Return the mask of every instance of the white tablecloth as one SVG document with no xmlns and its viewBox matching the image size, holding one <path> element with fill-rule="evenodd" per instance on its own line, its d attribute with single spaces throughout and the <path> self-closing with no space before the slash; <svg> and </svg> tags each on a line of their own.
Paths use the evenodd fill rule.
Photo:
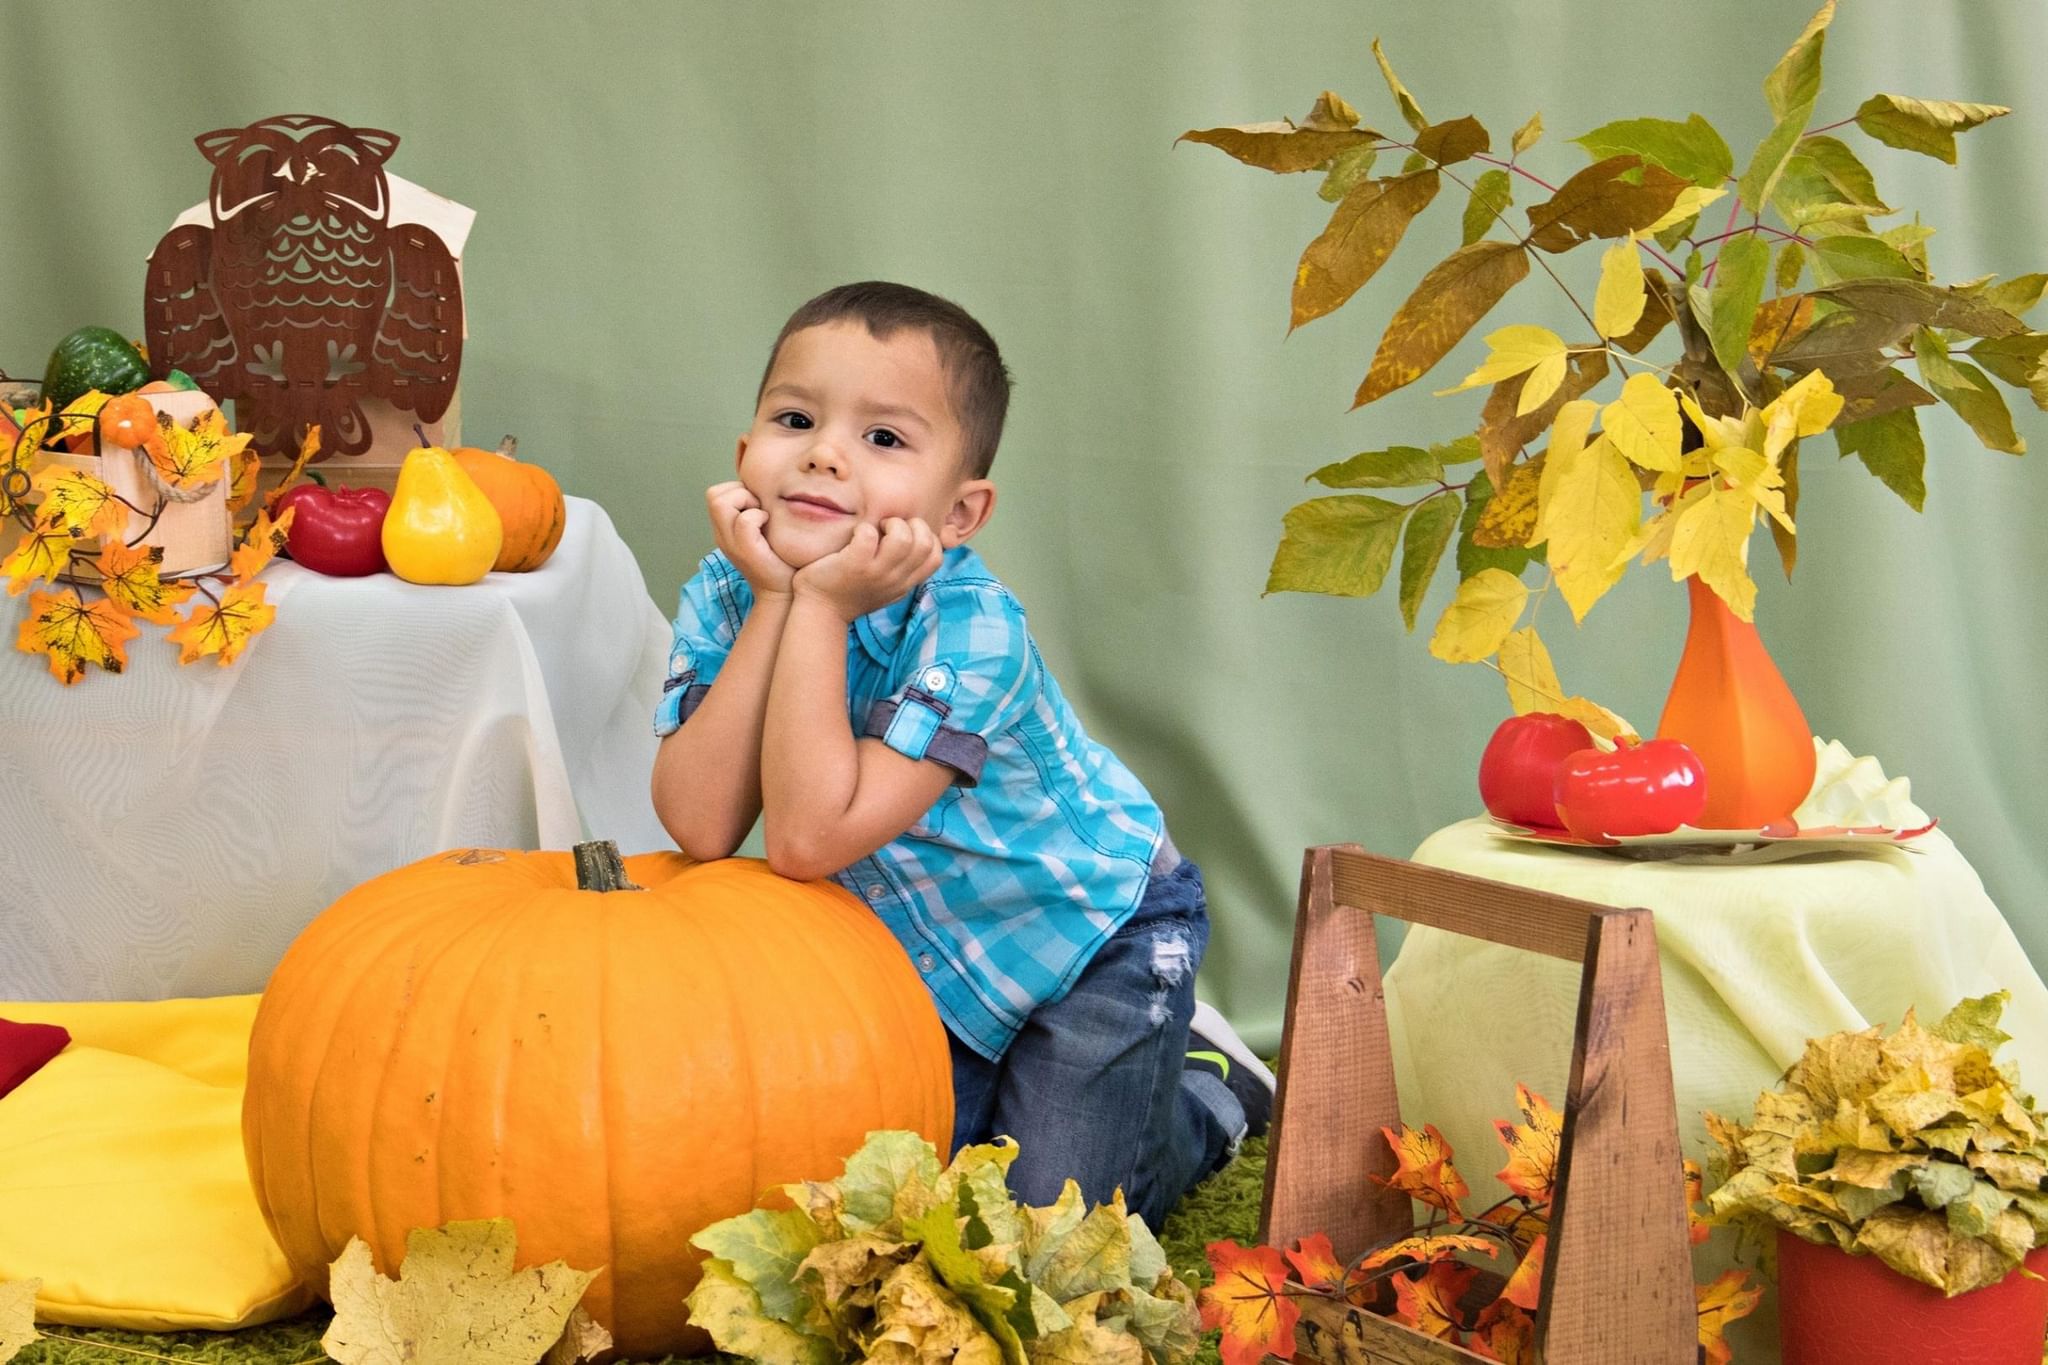
<svg viewBox="0 0 2048 1365">
<path fill-rule="evenodd" d="M 181 664 L 161 625 L 128 642 L 128 670 L 61 687 L 42 658 L 12 648 L 29 594 L 0 601 L 0 999 L 147 999 L 256 992 L 303 924 L 351 887 L 379 873 L 449 847 L 565 848 L 585 837 L 612 838 L 626 853 L 671 847 L 647 794 L 656 740 L 650 727 L 671 636 L 665 614 L 648 594 L 635 559 L 597 503 L 570 497 L 564 540 L 544 568 L 457 588 L 413 585 L 389 575 L 331 579 L 281 560 L 263 574 L 278 616 L 233 665 Z"/>
</svg>

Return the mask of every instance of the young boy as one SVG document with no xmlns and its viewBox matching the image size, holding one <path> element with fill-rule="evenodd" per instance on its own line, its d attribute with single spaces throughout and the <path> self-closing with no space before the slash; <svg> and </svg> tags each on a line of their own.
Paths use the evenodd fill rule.
<svg viewBox="0 0 2048 1365">
<path fill-rule="evenodd" d="M 832 878 L 866 902 L 899 940 L 931 992 L 951 1039 L 956 1108 L 953 1148 L 1008 1133 L 1020 1144 L 1009 1182 L 1022 1201 L 1050 1205 L 1071 1176 L 1092 1204 L 1117 1190 L 1155 1229 L 1188 1187 L 1217 1168 L 1270 1118 L 1273 1077 L 1215 1011 L 1194 1001 L 1193 981 L 1209 935 L 1200 871 L 1176 852 L 1154 800 L 1116 757 L 1085 734 L 1032 644 L 1021 607 L 967 543 L 988 522 L 997 498 L 989 474 L 1011 386 L 994 340 L 958 305 L 904 285 L 870 282 L 837 287 L 802 306 L 781 329 L 759 388 L 753 426 L 737 443 L 737 480 L 707 490 L 715 550 L 683 588 L 657 733 L 664 736 L 652 775 L 654 807 L 684 852 L 701 861 L 729 856 L 762 817 L 769 866 L 792 879 Z"/>
</svg>

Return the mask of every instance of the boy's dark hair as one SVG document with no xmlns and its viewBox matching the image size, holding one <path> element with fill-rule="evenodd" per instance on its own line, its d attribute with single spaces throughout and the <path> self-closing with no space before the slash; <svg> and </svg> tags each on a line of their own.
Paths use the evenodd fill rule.
<svg viewBox="0 0 2048 1365">
<path fill-rule="evenodd" d="M 881 281 L 867 281 L 835 287 L 805 303 L 787 320 L 776 339 L 757 390 L 757 405 L 784 342 L 799 330 L 851 319 L 860 321 L 877 340 L 886 340 L 905 328 L 921 330 L 932 338 L 949 383 L 953 411 L 964 437 L 964 462 L 972 477 L 985 477 L 992 465 L 1004 423 L 1012 381 L 993 338 L 968 312 L 949 300 L 909 286 Z"/>
</svg>

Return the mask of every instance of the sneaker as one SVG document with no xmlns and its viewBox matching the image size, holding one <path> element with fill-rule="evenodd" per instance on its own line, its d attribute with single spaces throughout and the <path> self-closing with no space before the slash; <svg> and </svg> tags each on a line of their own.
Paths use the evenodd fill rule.
<svg viewBox="0 0 2048 1365">
<path fill-rule="evenodd" d="M 1264 1136 L 1270 1124 L 1277 1079 L 1232 1028 L 1226 1019 L 1212 1006 L 1198 1000 L 1190 1025 L 1186 1068 L 1207 1071 L 1222 1080 L 1243 1109 L 1247 1124 L 1246 1137 Z"/>
</svg>

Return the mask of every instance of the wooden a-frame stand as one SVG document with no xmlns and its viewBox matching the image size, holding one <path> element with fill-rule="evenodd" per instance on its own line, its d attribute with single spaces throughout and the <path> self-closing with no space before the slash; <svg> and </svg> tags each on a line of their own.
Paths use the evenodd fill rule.
<svg viewBox="0 0 2048 1365">
<path fill-rule="evenodd" d="M 1400 1123 L 1374 924 L 1382 914 L 1584 964 L 1536 1338 L 1545 1365 L 1680 1365 L 1697 1359 L 1697 1328 L 1673 1087 L 1652 914 L 1646 909 L 1614 909 L 1334 845 L 1306 851 L 1294 945 L 1259 1240 L 1283 1248 L 1316 1231 L 1328 1233 L 1340 1262 L 1408 1233 L 1413 1225 L 1409 1196 L 1367 1177 L 1392 1175 L 1395 1163 L 1378 1130 Z M 1470 1351 L 1333 1300 L 1308 1298 L 1298 1333 L 1298 1359 L 1400 1365 L 1485 1359 Z M 1475 1008 L 1513 1008 L 1513 1001 L 1474 1002 Z"/>
</svg>

